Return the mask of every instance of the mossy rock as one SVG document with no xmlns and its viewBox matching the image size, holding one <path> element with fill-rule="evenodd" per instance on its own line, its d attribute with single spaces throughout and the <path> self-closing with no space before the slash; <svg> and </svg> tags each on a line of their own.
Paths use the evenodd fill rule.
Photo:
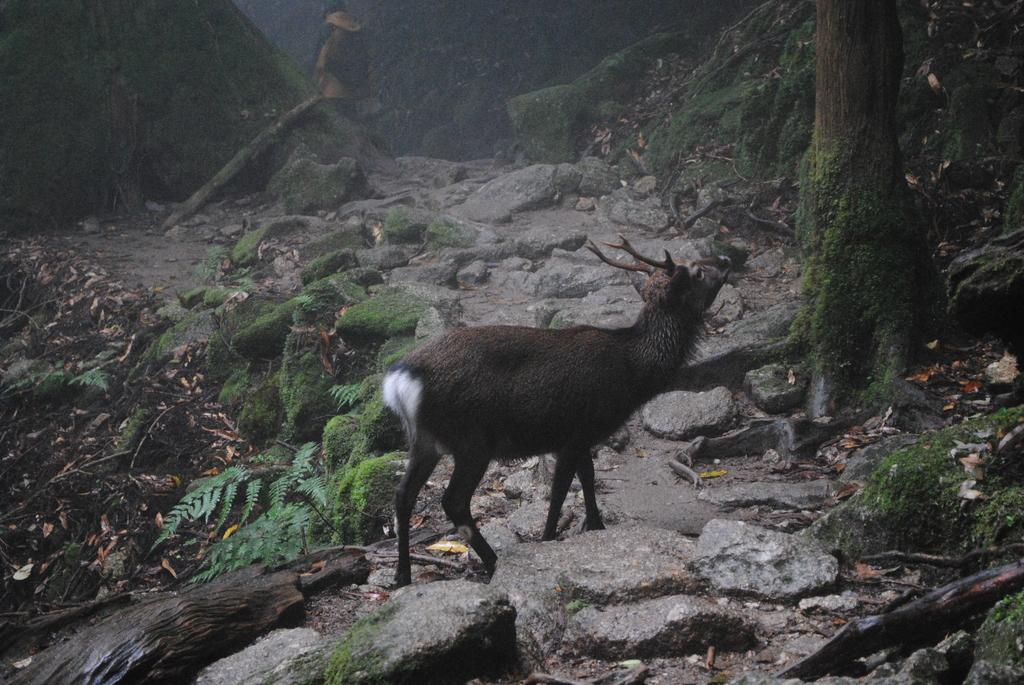
<svg viewBox="0 0 1024 685">
<path fill-rule="evenodd" d="M 302 283 L 305 285 L 347 269 L 351 269 L 357 265 L 355 254 L 351 248 L 341 248 L 319 256 L 309 263 L 302 271 L 300 275 Z"/>
<path fill-rule="evenodd" d="M 351 307 L 337 320 L 336 329 L 343 337 L 357 339 L 385 339 L 414 333 L 418 320 L 426 309 L 426 304 L 421 300 L 399 290 L 386 289 L 367 300 Z"/>
<path fill-rule="evenodd" d="M 394 514 L 393 505 L 395 489 L 401 474 L 401 462 L 404 457 L 403 453 L 394 453 L 347 464 L 336 475 L 331 493 L 333 521 L 339 544 L 365 544 L 383 537 L 383 526 L 390 522 Z"/>
<path fill-rule="evenodd" d="M 280 388 L 281 378 L 280 373 L 274 373 L 262 381 L 253 392 L 248 395 L 244 407 L 238 420 L 238 428 L 243 437 L 255 444 L 264 444 L 279 434 L 281 426 L 283 411 Z"/>
<path fill-rule="evenodd" d="M 986 480 L 975 485 L 988 499 L 968 501 L 958 496 L 961 483 L 968 479 L 961 464 L 949 456 L 956 443 L 995 443 L 1024 417 L 1024 407 L 1018 407 L 968 421 L 959 425 L 923 435 L 918 442 L 893 452 L 875 468 L 862 492 L 834 509 L 811 527 L 810 533 L 830 547 L 854 558 L 891 549 L 953 553 L 995 542 L 997 538 L 1024 538 L 1024 517 L 1017 513 L 1024 502 L 1019 475 L 1007 464 L 994 462 L 987 467 Z"/>
<path fill-rule="evenodd" d="M 206 357 L 204 368 L 207 377 L 214 382 L 225 383 L 235 372 L 249 369 L 250 360 L 238 352 L 234 345 L 233 339 L 236 334 L 256 320 L 272 311 L 275 305 L 268 301 L 255 298 L 249 298 L 230 307 L 220 307 L 214 312 L 219 322 L 209 339 L 206 350 Z"/>
<path fill-rule="evenodd" d="M 292 332 L 286 342 L 281 372 L 281 399 L 284 410 L 284 434 L 287 439 L 298 442 L 318 440 L 329 418 L 335 413 L 335 404 L 329 392 L 334 382 L 324 369 L 318 354 L 303 347 L 300 335 Z"/>
<path fill-rule="evenodd" d="M 264 360 L 276 358 L 281 354 L 285 340 L 290 330 L 294 315 L 300 305 L 300 301 L 297 297 L 278 304 L 268 311 L 258 316 L 235 333 L 232 340 L 233 346 L 238 353 L 251 360 Z"/>
<path fill-rule="evenodd" d="M 343 226 L 318 239 L 304 245 L 299 250 L 300 256 L 304 259 L 314 259 L 339 250 L 353 250 L 365 248 L 367 244 L 360 228 L 348 226 Z"/>
<path fill-rule="evenodd" d="M 164 332 L 151 346 L 147 352 L 147 360 L 158 363 L 165 361 L 169 358 L 173 350 L 182 346 L 209 340 L 216 330 L 216 325 L 212 312 L 204 310 L 191 313 Z"/>
<path fill-rule="evenodd" d="M 237 267 L 246 267 L 254 265 L 259 259 L 259 248 L 263 241 L 287 235 L 297 230 L 301 230 L 307 227 L 308 219 L 298 216 L 286 216 L 269 220 L 257 227 L 244 233 L 232 248 L 230 254 L 232 264 Z"/>
<path fill-rule="evenodd" d="M 1004 226 L 1003 231 L 1008 234 L 1020 228 L 1024 228 L 1024 165 L 1020 165 L 1017 169 L 1012 179 L 1010 187 L 1010 194 L 1004 214 Z"/>
<path fill-rule="evenodd" d="M 345 273 L 326 277 L 308 284 L 296 299 L 299 304 L 295 313 L 295 322 L 302 325 L 314 325 L 333 328 L 337 314 L 343 307 L 356 304 L 368 298 L 364 288 L 351 280 Z"/>
<path fill-rule="evenodd" d="M 478 233 L 475 229 L 444 219 L 437 219 L 429 224 L 425 231 L 426 243 L 427 248 L 435 251 L 445 248 L 467 248 L 474 245 L 478 237 Z"/>
<path fill-rule="evenodd" d="M 115 447 L 115 451 L 120 452 L 125 452 L 134 451 L 139 445 L 145 434 L 152 417 L 152 412 L 146 408 L 141 407 L 134 410 L 121 429 Z"/>
<path fill-rule="evenodd" d="M 225 405 L 229 405 L 233 404 L 244 396 L 250 388 L 251 382 L 251 375 L 248 368 L 236 368 L 228 377 L 224 383 L 218 395 L 218 403 Z"/>
<path fill-rule="evenodd" d="M 411 217 L 408 211 L 401 207 L 397 207 L 390 210 L 384 220 L 382 229 L 384 240 L 389 243 L 410 243 L 415 244 L 421 242 L 423 235 L 424 224 L 416 221 Z"/>
<path fill-rule="evenodd" d="M 277 196 L 283 203 L 286 210 L 290 213 L 306 213 L 317 210 L 330 209 L 340 206 L 357 191 L 363 182 L 363 174 L 357 162 L 350 158 L 343 158 L 332 164 L 322 164 L 308 157 L 297 157 L 291 160 L 274 175 L 268 186 L 268 191 Z"/>
<path fill-rule="evenodd" d="M 1024 591 L 1004 598 L 991 609 L 975 638 L 975 659 L 1024 669 Z"/>
<path fill-rule="evenodd" d="M 206 286 L 198 286 L 181 293 L 178 297 L 181 305 L 188 309 L 191 309 L 199 305 L 203 302 L 207 288 Z"/>
<path fill-rule="evenodd" d="M 359 416 L 355 414 L 345 414 L 336 416 L 329 420 L 324 429 L 322 436 L 323 451 L 327 465 L 332 469 L 336 470 L 348 462 L 359 441 Z"/>
<path fill-rule="evenodd" d="M 387 370 L 390 366 L 399 360 L 414 349 L 417 345 L 417 340 L 411 336 L 403 336 L 390 339 L 382 345 L 378 352 L 376 365 L 378 370 L 382 372 Z"/>
</svg>

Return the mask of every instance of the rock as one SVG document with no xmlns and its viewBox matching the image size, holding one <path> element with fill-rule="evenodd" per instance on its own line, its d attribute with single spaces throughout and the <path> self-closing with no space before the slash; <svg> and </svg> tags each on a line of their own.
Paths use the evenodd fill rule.
<svg viewBox="0 0 1024 685">
<path fill-rule="evenodd" d="M 487 183 L 471 195 L 457 210 L 461 215 L 471 220 L 486 223 L 506 223 L 510 221 L 512 213 L 535 209 L 552 204 L 559 195 L 576 190 L 582 175 L 572 165 L 566 164 L 555 165 L 537 164 L 503 175 Z"/>
<path fill-rule="evenodd" d="M 531 492 L 537 487 L 533 472 L 529 469 L 517 468 L 504 479 L 503 483 L 505 496 L 511 499 L 516 499 L 528 497 Z"/>
<path fill-rule="evenodd" d="M 827 479 L 792 483 L 780 482 L 748 482 L 732 483 L 721 486 L 710 486 L 700 491 L 698 499 L 729 509 L 756 506 L 764 506 L 774 509 L 819 509 L 832 497 L 830 483 Z"/>
<path fill-rule="evenodd" d="M 629 285 L 629 279 L 625 270 L 611 269 L 602 263 L 594 264 L 589 261 L 583 262 L 581 256 L 560 251 L 552 252 L 552 258 L 527 278 L 527 289 L 532 295 L 543 298 L 579 298 L 610 285 Z"/>
<path fill-rule="evenodd" d="M 244 228 L 242 224 L 229 224 L 221 227 L 219 230 L 220 235 L 221 235 L 227 238 L 239 238 L 244 232 Z"/>
<path fill-rule="evenodd" d="M 437 307 L 428 307 L 423 313 L 417 323 L 414 334 L 415 337 L 418 341 L 433 337 L 445 331 L 448 327 L 441 313 Z"/>
<path fill-rule="evenodd" d="M 506 550 L 515 545 L 520 544 L 520 539 L 505 523 L 495 520 L 487 523 L 480 527 L 480 532 L 490 545 L 494 551 L 500 555 Z M 475 552 L 470 552 L 475 556 Z"/>
<path fill-rule="evenodd" d="M 489 274 L 489 270 L 486 264 L 483 260 L 476 260 L 458 270 L 455 277 L 458 285 L 465 288 L 471 288 L 481 285 L 487 281 Z"/>
<path fill-rule="evenodd" d="M 356 257 L 359 264 L 364 267 L 370 267 L 382 270 L 389 270 L 407 265 L 415 251 L 405 246 L 393 245 L 385 245 L 369 249 L 361 249 L 356 251 Z"/>
<path fill-rule="evenodd" d="M 327 663 L 329 641 L 312 629 L 304 628 L 273 630 L 242 651 L 212 663 L 199 672 L 194 681 L 194 685 L 247 685 L 251 683 L 272 682 L 276 685 L 301 685 L 321 675 Z"/>
<path fill-rule="evenodd" d="M 633 526 L 618 526 L 602 531 L 591 531 L 563 541 L 517 544 L 499 558 L 496 573 L 489 587 L 506 590 L 518 613 L 517 630 L 520 647 L 525 653 L 551 653 L 556 649 L 566 622 L 564 603 L 570 598 L 597 604 L 696 592 L 701 584 L 687 567 L 694 554 L 694 543 L 679 534 L 663 530 Z"/>
<path fill-rule="evenodd" d="M 383 607 L 354 625 L 335 646 L 325 675 L 327 682 L 351 684 L 389 682 L 461 682 L 480 676 L 496 676 L 513 666 L 515 658 L 515 626 L 516 614 L 506 594 L 494 586 L 459 580 L 409 586 L 395 593 Z"/>
<path fill-rule="evenodd" d="M 738 319 L 742 316 L 744 309 L 743 299 L 739 290 L 730 284 L 726 283 L 721 288 L 715 300 L 709 309 L 712 314 L 711 319 L 712 325 L 719 326 L 726 324 Z"/>
<path fill-rule="evenodd" d="M 841 595 L 830 595 L 815 597 L 808 597 L 800 600 L 798 605 L 800 610 L 807 612 L 814 611 L 833 612 L 851 612 L 857 609 L 859 605 L 856 597 L 851 595 L 843 594 Z"/>
<path fill-rule="evenodd" d="M 975 637 L 975 655 L 976 659 L 998 665 L 1010 666 L 1019 669 L 1024 669 L 1024 591 L 1003 599 L 990 610 L 984 622 Z"/>
<path fill-rule="evenodd" d="M 721 222 L 706 216 L 697 219 L 694 223 L 686 232 L 687 236 L 693 238 L 709 237 L 714 236 L 719 232 Z"/>
<path fill-rule="evenodd" d="M 962 685 L 1018 685 L 1024 681 L 1024 668 L 1018 668 L 1002 664 L 995 664 L 981 659 L 973 663 Z"/>
<path fill-rule="evenodd" d="M 574 209 L 585 212 L 594 211 L 597 205 L 595 199 L 591 197 L 579 197 L 574 205 Z"/>
<path fill-rule="evenodd" d="M 698 436 L 721 433 L 731 425 L 736 415 L 736 405 L 729 390 L 724 387 L 718 387 L 706 392 L 698 392 L 676 391 L 662 394 L 646 404 L 642 410 L 643 426 L 654 435 L 677 440 L 683 440 Z"/>
<path fill-rule="evenodd" d="M 536 227 L 519 232 L 512 240 L 514 257 L 529 260 L 541 259 L 551 255 L 555 249 L 573 253 L 583 247 L 588 237 L 583 231 L 552 228 Z M 530 265 L 516 267 L 525 268 Z"/>
<path fill-rule="evenodd" d="M 364 182 L 363 173 L 357 162 L 351 158 L 342 158 L 334 164 L 322 164 L 308 157 L 295 156 L 272 177 L 267 187 L 268 191 L 280 199 L 289 213 L 305 213 L 317 210 L 336 208 L 353 195 Z"/>
<path fill-rule="evenodd" d="M 633 288 L 626 286 L 610 286 L 589 294 L 577 301 L 567 300 L 560 301 L 567 305 L 556 312 L 548 325 L 552 328 L 562 328 L 577 325 L 589 325 L 612 328 L 629 326 L 634 322 L 641 308 L 639 297 Z"/>
<path fill-rule="evenodd" d="M 887 436 L 875 443 L 857 449 L 851 452 L 847 458 L 845 467 L 840 476 L 840 482 L 866 481 L 876 466 L 886 457 L 893 452 L 917 441 L 918 436 L 907 434 L 896 434 L 898 435 Z"/>
<path fill-rule="evenodd" d="M 180 241 L 188 239 L 192 232 L 184 226 L 180 225 L 175 225 L 163 233 L 163 237 L 176 241 Z"/>
<path fill-rule="evenodd" d="M 713 644 L 720 652 L 747 648 L 755 642 L 755 626 L 738 612 L 704 598 L 681 595 L 675 595 L 615 606 L 582 608 L 569 619 L 562 645 L 577 653 L 604 659 L 675 657 L 691 653 L 703 653 Z"/>
<path fill-rule="evenodd" d="M 667 227 L 669 222 L 669 215 L 661 206 L 661 199 L 654 197 L 634 198 L 628 190 L 620 189 L 615 191 L 602 202 L 607 218 L 614 223 L 626 226 L 642 228 L 657 232 Z"/>
<path fill-rule="evenodd" d="M 771 599 L 783 599 L 796 598 L 824 590 L 835 583 L 838 572 L 838 561 L 810 540 L 758 527 L 744 522 L 715 519 L 706 524 L 697 542 L 697 553 L 693 566 L 716 590 L 762 596 Z"/>
<path fill-rule="evenodd" d="M 540 540 L 546 521 L 549 504 L 547 499 L 542 498 L 521 505 L 509 516 L 506 522 L 507 527 L 521 539 L 526 540 Z M 574 498 L 568 497 L 562 509 L 560 521 L 566 522 L 567 525 L 571 525 L 577 514 Z M 542 491 L 548 489 L 543 486 Z"/>
<path fill-rule="evenodd" d="M 746 315 L 743 319 L 726 325 L 723 333 L 700 340 L 694 358 L 679 378 L 686 388 L 707 388 L 715 385 L 738 386 L 748 370 L 764 363 L 785 346 L 789 328 L 800 307 L 800 302 L 783 302 L 759 313 Z"/>
<path fill-rule="evenodd" d="M 639 178 L 633 184 L 633 190 L 637 193 L 643 196 L 651 195 L 657 188 L 657 178 L 652 175 L 647 175 Z"/>
<path fill-rule="evenodd" d="M 891 402 L 892 408 L 891 425 L 908 432 L 919 433 L 944 427 L 946 422 L 943 406 L 945 402 L 943 398 L 930 390 L 900 378 L 894 378 L 891 384 Z"/>
<path fill-rule="evenodd" d="M 985 379 L 991 390 L 999 391 L 1009 389 L 1019 374 L 1019 367 L 1017 357 L 1005 351 L 1001 359 L 986 366 L 985 373 Z"/>
<path fill-rule="evenodd" d="M 955 258 L 948 268 L 949 290 L 949 312 L 967 330 L 976 334 L 991 332 L 1007 342 L 1019 354 L 1024 348 L 1024 262 L 1024 230 L 1017 230 L 992 240 L 984 247 L 965 251 Z"/>
<path fill-rule="evenodd" d="M 763 410 L 769 413 L 781 413 L 796 406 L 801 402 L 807 387 L 807 378 L 802 374 L 798 375 L 794 374 L 795 383 L 789 384 L 789 370 L 787 366 L 780 364 L 770 364 L 747 372 L 744 378 L 744 388 L 755 404 Z"/>
<path fill-rule="evenodd" d="M 603 160 L 595 157 L 587 157 L 576 163 L 575 167 L 581 173 L 578 190 L 581 196 L 599 197 L 608 194 L 621 187 L 619 172 Z"/>
<path fill-rule="evenodd" d="M 787 255 L 783 248 L 775 248 L 766 251 L 747 261 L 746 266 L 749 270 L 761 272 L 761 275 L 765 277 L 776 277 L 791 269 L 794 263 Z"/>
</svg>

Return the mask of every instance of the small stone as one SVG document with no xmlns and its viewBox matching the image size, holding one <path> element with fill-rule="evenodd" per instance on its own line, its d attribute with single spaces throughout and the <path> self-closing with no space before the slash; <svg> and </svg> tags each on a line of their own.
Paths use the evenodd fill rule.
<svg viewBox="0 0 1024 685">
<path fill-rule="evenodd" d="M 726 324 L 738 319 L 742 316 L 744 309 L 743 299 L 739 290 L 730 284 L 726 283 L 721 288 L 715 300 L 709 309 L 711 313 L 712 325 L 718 326 Z"/>
<path fill-rule="evenodd" d="M 588 212 L 596 210 L 596 202 L 594 198 L 590 197 L 581 197 L 577 200 L 574 208 L 578 211 Z"/>
<path fill-rule="evenodd" d="M 459 285 L 465 288 L 472 288 L 481 285 L 486 282 L 489 276 L 489 270 L 486 263 L 482 260 L 475 260 L 457 271 L 456 276 L 456 280 Z"/>
<path fill-rule="evenodd" d="M 859 605 L 856 597 L 851 595 L 843 594 L 841 595 L 831 595 L 812 597 L 808 597 L 800 600 L 798 605 L 801 611 L 810 612 L 810 611 L 833 612 L 848 612 L 856 610 Z"/>
<path fill-rule="evenodd" d="M 645 196 L 650 195 L 655 192 L 657 185 L 657 178 L 652 175 L 647 175 L 636 180 L 633 185 L 633 189 L 638 193 Z"/>
<path fill-rule="evenodd" d="M 238 237 L 244 232 L 244 228 L 242 224 L 229 224 L 220 228 L 219 232 L 222 236 L 230 238 Z"/>
<path fill-rule="evenodd" d="M 758 407 L 769 413 L 780 413 L 798 405 L 803 398 L 807 385 L 807 378 L 802 374 L 792 373 L 793 383 L 789 383 L 791 370 L 781 364 L 770 364 L 747 372 L 744 378 L 744 388 Z"/>
<path fill-rule="evenodd" d="M 536 487 L 536 483 L 534 475 L 530 469 L 518 468 L 504 480 L 504 492 L 505 496 L 511 499 L 517 499 L 525 497 Z"/>
</svg>

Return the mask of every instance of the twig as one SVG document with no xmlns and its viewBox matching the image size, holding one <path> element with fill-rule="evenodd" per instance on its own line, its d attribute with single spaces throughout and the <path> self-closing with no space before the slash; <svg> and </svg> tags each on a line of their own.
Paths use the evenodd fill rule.
<svg viewBox="0 0 1024 685">
<path fill-rule="evenodd" d="M 524 685 L 536 685 L 540 684 L 549 685 L 593 685 L 593 681 L 583 681 L 551 674 L 536 672 L 532 672 L 524 682 Z"/>
<path fill-rule="evenodd" d="M 693 214 L 682 222 L 682 226 L 687 229 L 692 227 L 699 219 L 705 216 L 714 209 L 719 206 L 725 204 L 724 200 L 718 199 L 711 201 L 702 208 L 693 213 Z"/>
<path fill-rule="evenodd" d="M 688 466 L 673 459 L 668 461 L 669 467 L 678 475 L 689 479 L 692 481 L 694 488 L 700 488 L 704 486 L 703 481 L 697 472 Z"/>
<path fill-rule="evenodd" d="M 450 561 L 446 559 L 425 555 L 412 553 L 409 555 L 411 560 L 455 569 L 462 569 L 466 566 L 459 562 Z M 397 558 L 399 553 L 375 550 L 371 550 L 371 553 L 376 556 L 386 558 Z"/>
<path fill-rule="evenodd" d="M 796 233 L 785 223 L 762 218 L 757 216 L 748 210 L 745 215 L 751 220 L 758 224 L 766 227 L 777 233 L 781 234 L 787 237 L 793 237 Z"/>
<path fill-rule="evenodd" d="M 882 563 L 886 562 L 907 563 L 916 563 L 945 568 L 963 568 L 969 566 L 978 560 L 1010 554 L 1024 554 L 1024 543 L 1015 543 L 1000 547 L 977 548 L 959 557 L 953 557 L 921 553 L 910 553 L 897 550 L 890 550 L 861 558 L 861 561 L 868 563 Z"/>
</svg>

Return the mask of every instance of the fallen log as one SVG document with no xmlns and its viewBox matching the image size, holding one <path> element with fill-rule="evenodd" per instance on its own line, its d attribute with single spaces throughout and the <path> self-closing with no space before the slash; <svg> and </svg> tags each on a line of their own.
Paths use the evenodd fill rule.
<svg viewBox="0 0 1024 685">
<path fill-rule="evenodd" d="M 779 672 L 777 677 L 786 678 L 815 679 L 841 670 L 853 661 L 886 647 L 899 644 L 912 645 L 924 644 L 940 637 L 966 619 L 990 608 L 1000 599 L 1024 588 L 1024 557 L 1016 562 L 980 572 L 954 581 L 887 613 L 851 621 L 817 651 Z"/>
<path fill-rule="evenodd" d="M 78 684 L 183 683 L 204 665 L 236 651 L 270 629 L 300 620 L 303 610 L 303 595 L 299 588 L 299 574 L 290 570 L 269 573 L 257 566 L 223 576 L 215 581 L 174 595 L 141 602 L 77 633 L 73 637 L 34 656 L 30 665 L 14 677 L 12 685 Z"/>
<path fill-rule="evenodd" d="M 256 156 L 264 150 L 303 116 L 310 109 L 324 99 L 321 95 L 316 95 L 304 101 L 280 117 L 269 127 L 261 132 L 247 145 L 240 150 L 205 184 L 197 190 L 162 223 L 163 229 L 168 229 L 190 217 L 202 208 L 211 197 L 233 179 Z"/>
</svg>

